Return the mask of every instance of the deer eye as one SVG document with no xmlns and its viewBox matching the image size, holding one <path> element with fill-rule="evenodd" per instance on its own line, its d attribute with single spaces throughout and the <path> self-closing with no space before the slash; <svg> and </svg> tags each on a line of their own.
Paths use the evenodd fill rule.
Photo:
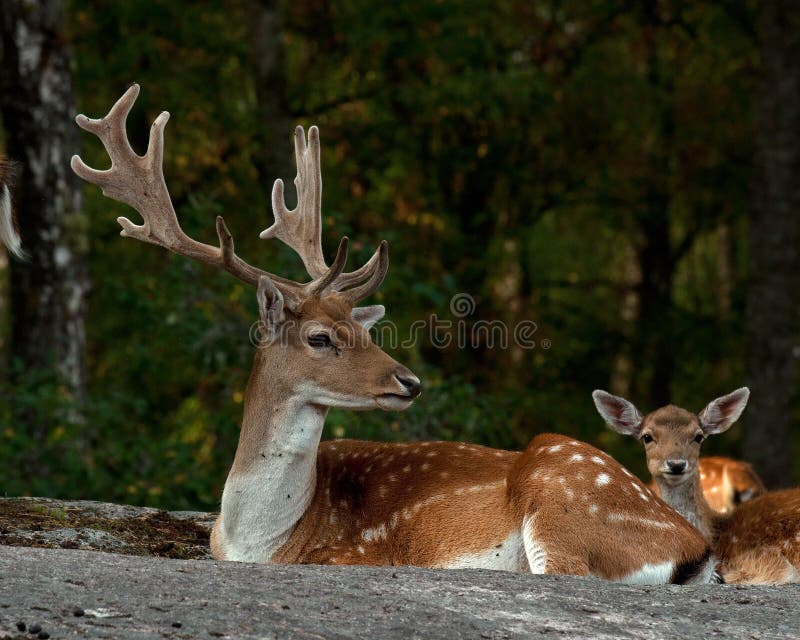
<svg viewBox="0 0 800 640">
<path fill-rule="evenodd" d="M 698 443 L 698 444 L 702 442 L 704 438 L 703 435 L 703 434 L 698 433 L 694 438 L 694 442 Z"/>
<path fill-rule="evenodd" d="M 333 346 L 330 336 L 326 333 L 317 333 L 311 334 L 308 338 L 308 344 L 312 347 L 318 349 L 329 348 Z"/>
<path fill-rule="evenodd" d="M 651 443 L 654 440 L 651 434 L 647 433 L 643 435 L 641 439 L 643 443 L 647 444 Z"/>
</svg>

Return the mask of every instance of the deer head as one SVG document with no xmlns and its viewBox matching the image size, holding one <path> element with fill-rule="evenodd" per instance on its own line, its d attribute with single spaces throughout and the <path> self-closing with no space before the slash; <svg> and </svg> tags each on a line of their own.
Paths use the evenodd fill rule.
<svg viewBox="0 0 800 640">
<path fill-rule="evenodd" d="M 304 401 L 326 407 L 405 409 L 420 393 L 419 379 L 372 343 L 368 329 L 384 315 L 383 306 L 357 307 L 358 303 L 378 290 L 388 270 L 388 244 L 383 240 L 370 260 L 357 270 L 344 272 L 349 238 L 343 237 L 330 267 L 325 261 L 321 245 L 321 182 L 319 133 L 316 127 L 309 129 L 308 140 L 301 126 L 295 132 L 297 207 L 290 211 L 285 207 L 282 180 L 275 181 L 272 196 L 275 223 L 260 234 L 261 239 L 276 238 L 291 247 L 301 258 L 311 279 L 308 283 L 295 282 L 249 265 L 235 253 L 233 238 L 221 216 L 215 221 L 219 247 L 203 244 L 186 235 L 179 224 L 163 175 L 164 130 L 170 114 L 162 112 L 152 125 L 147 153 L 141 157 L 131 149 L 126 132 L 126 118 L 139 94 L 139 86 L 134 83 L 101 120 L 77 116 L 77 125 L 99 137 L 112 161 L 111 169 L 101 171 L 90 168 L 76 155 L 70 164 L 79 177 L 100 187 L 105 195 L 133 207 L 144 219 L 140 226 L 123 217 L 116 219 L 122 227 L 121 235 L 161 246 L 173 252 L 225 270 L 256 289 L 260 320 L 260 343 L 247 395 L 251 396 L 269 388 L 301 396 Z"/>
<path fill-rule="evenodd" d="M 632 436 L 641 441 L 645 449 L 648 469 L 656 481 L 671 486 L 677 486 L 698 476 L 700 446 L 706 437 L 726 431 L 739 418 L 746 406 L 750 391 L 744 387 L 712 401 L 698 415 L 673 405 L 665 406 L 643 417 L 635 406 L 627 400 L 601 390 L 593 391 L 593 397 L 597 410 L 611 428 L 621 434 Z"/>
</svg>

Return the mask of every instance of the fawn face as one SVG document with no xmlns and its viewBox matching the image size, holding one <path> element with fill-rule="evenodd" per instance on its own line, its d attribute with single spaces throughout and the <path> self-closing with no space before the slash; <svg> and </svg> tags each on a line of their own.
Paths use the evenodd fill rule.
<svg viewBox="0 0 800 640">
<path fill-rule="evenodd" d="M 673 405 L 663 407 L 643 417 L 633 404 L 623 398 L 598 390 L 592 394 L 598 411 L 610 427 L 619 433 L 636 437 L 644 445 L 649 471 L 656 480 L 669 486 L 677 486 L 698 476 L 700 447 L 704 439 L 710 435 L 724 432 L 739 418 L 745 407 L 749 396 L 748 388 L 741 388 L 708 404 L 702 412 L 695 414 Z"/>
</svg>

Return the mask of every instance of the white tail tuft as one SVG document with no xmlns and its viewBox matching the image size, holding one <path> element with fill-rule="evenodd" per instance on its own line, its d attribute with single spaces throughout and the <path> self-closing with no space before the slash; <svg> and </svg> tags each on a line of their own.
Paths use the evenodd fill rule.
<svg viewBox="0 0 800 640">
<path fill-rule="evenodd" d="M 14 224 L 12 213 L 11 194 L 7 185 L 1 185 L 0 198 L 0 242 L 6 246 L 10 253 L 20 259 L 26 260 L 27 256 L 22 247 L 21 240 Z"/>
</svg>

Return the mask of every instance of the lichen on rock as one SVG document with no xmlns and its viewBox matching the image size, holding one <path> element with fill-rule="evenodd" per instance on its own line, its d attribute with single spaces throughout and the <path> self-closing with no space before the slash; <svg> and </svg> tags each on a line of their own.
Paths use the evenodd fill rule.
<svg viewBox="0 0 800 640">
<path fill-rule="evenodd" d="M 0 545 L 92 550 L 142 556 L 153 556 L 184 559 L 211 559 L 208 543 L 209 534 L 215 515 L 199 512 L 169 512 L 152 508 L 127 506 L 91 501 L 63 501 L 44 498 L 0 498 Z"/>
</svg>

